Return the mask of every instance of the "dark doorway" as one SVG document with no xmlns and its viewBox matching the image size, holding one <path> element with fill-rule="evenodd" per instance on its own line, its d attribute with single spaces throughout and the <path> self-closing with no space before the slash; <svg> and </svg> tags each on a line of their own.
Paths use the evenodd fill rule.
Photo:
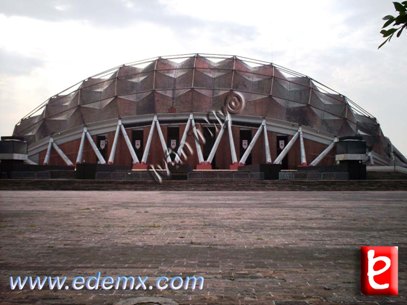
<svg viewBox="0 0 407 305">
<path fill-rule="evenodd" d="M 106 162 L 107 160 L 108 144 L 107 139 L 105 135 L 98 135 L 96 140 L 98 149 L 103 157 Z"/>
<path fill-rule="evenodd" d="M 277 157 L 281 152 L 286 146 L 288 142 L 288 136 L 277 136 L 277 146 L 276 144 L 277 150 Z M 282 167 L 282 169 L 288 169 L 288 153 L 284 158 L 281 163 Z"/>
<path fill-rule="evenodd" d="M 205 161 L 206 161 L 210 153 L 215 142 L 217 136 L 215 127 L 204 127 L 203 130 L 203 134 L 205 141 L 205 143 L 203 147 L 203 157 Z M 215 155 L 211 164 L 212 164 L 212 168 L 216 168 L 216 153 Z"/>
<path fill-rule="evenodd" d="M 168 127 L 167 130 L 167 146 L 170 151 L 175 152 L 170 155 L 172 161 L 176 160 L 175 159 L 176 153 L 179 146 L 179 127 Z"/>
<path fill-rule="evenodd" d="M 140 162 L 141 162 L 142 157 L 144 152 L 144 135 L 143 130 L 133 130 L 132 135 L 132 140 L 133 146 L 135 150 L 136 155 Z"/>
<path fill-rule="evenodd" d="M 247 149 L 252 139 L 252 131 L 248 129 L 240 129 L 240 160 L 241 158 Z M 252 154 L 250 153 L 246 160 L 245 164 L 248 165 L 252 164 Z"/>
</svg>

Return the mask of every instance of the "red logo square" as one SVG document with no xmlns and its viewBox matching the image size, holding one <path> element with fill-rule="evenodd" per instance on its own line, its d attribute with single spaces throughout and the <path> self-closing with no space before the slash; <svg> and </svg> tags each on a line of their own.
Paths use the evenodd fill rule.
<svg viewBox="0 0 407 305">
<path fill-rule="evenodd" d="M 369 295 L 398 295 L 398 246 L 361 246 L 361 289 L 364 294 Z"/>
</svg>

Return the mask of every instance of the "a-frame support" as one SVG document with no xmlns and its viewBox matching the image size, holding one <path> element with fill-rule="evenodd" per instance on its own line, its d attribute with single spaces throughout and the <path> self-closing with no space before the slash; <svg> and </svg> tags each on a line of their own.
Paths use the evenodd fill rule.
<svg viewBox="0 0 407 305">
<path fill-rule="evenodd" d="M 49 140 L 47 151 L 43 162 L 43 165 L 48 165 L 49 163 L 51 153 L 51 149 L 54 148 L 54 149 L 57 153 L 63 160 L 67 166 L 73 166 L 73 164 L 71 161 L 59 147 L 55 142 L 53 138 L 51 137 Z"/>
</svg>

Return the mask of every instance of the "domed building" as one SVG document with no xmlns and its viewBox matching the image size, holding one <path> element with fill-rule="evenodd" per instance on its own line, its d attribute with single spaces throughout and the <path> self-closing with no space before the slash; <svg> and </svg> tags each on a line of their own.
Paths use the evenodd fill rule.
<svg viewBox="0 0 407 305">
<path fill-rule="evenodd" d="M 193 54 L 189 55 L 160 57 L 123 65 L 88 78 L 50 98 L 23 118 L 15 127 L 13 136 L 25 138 L 28 143 L 28 158 L 38 164 L 61 165 L 73 166 L 80 163 L 94 163 L 127 166 L 134 169 L 146 169 L 148 165 L 159 165 L 171 161 L 188 164 L 195 169 L 235 169 L 242 165 L 274 163 L 289 169 L 301 166 L 330 165 L 335 164 L 335 146 L 339 138 L 360 136 L 367 144 L 367 159 L 361 161 L 379 165 L 406 164 L 406 160 L 384 135 L 375 117 L 343 95 L 302 74 L 271 63 L 234 56 L 226 56 Z"/>
</svg>

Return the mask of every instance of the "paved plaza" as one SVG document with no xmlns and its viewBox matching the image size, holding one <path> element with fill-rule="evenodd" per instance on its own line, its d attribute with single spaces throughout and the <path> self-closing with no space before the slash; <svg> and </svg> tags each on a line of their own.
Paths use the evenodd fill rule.
<svg viewBox="0 0 407 305">
<path fill-rule="evenodd" d="M 407 245 L 407 192 L 400 191 L 386 192 L 276 192 L 270 191 L 240 192 L 219 192 L 101 191 L 0 191 L 0 304 L 114 304 L 138 297 L 161 297 L 182 304 L 271 304 L 279 305 L 356 304 L 378 305 L 393 304 L 407 304 L 407 260 L 405 256 Z M 205 279 L 204 290 L 131 291 L 127 290 L 107 291 L 70 290 L 52 291 L 10 290 L 9 275 L 65 275 L 69 278 L 78 275 L 94 275 L 99 271 L 106 275 L 133 275 L 150 276 L 203 275 Z M 399 297 L 368 297 L 360 294 L 359 275 L 359 249 L 361 245 L 399 245 Z M 145 301 L 139 304 L 161 304 Z M 130 300 L 127 304 L 136 304 Z"/>
</svg>

